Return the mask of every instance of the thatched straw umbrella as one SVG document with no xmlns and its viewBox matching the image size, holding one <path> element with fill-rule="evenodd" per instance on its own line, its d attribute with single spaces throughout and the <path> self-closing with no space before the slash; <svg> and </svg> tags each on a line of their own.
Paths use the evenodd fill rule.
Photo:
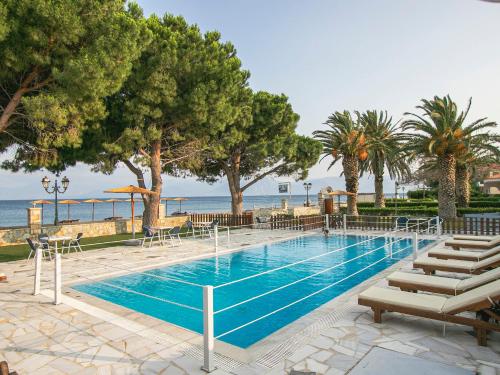
<svg viewBox="0 0 500 375">
<path fill-rule="evenodd" d="M 37 200 L 30 202 L 32 203 L 34 207 L 38 204 L 42 205 L 41 206 L 41 225 L 43 225 L 43 221 L 44 205 L 47 204 L 53 204 L 53 202 L 51 201 L 45 200 L 41 199 L 43 200 Z"/>
<path fill-rule="evenodd" d="M 67 220 L 70 220 L 70 205 L 76 204 L 80 204 L 80 202 L 75 200 L 63 200 L 58 202 L 60 203 L 58 204 L 66 204 L 67 206 Z"/>
<path fill-rule="evenodd" d="M 134 215 L 135 217 L 134 210 L 134 194 L 145 194 L 152 195 L 157 193 L 150 190 L 131 185 L 128 186 L 117 188 L 106 190 L 105 193 L 123 193 L 130 194 L 131 208 L 132 233 L 133 238 L 135 239 L 135 234 Z"/>
<path fill-rule="evenodd" d="M 116 217 L 115 214 L 115 203 L 118 202 L 122 202 L 125 200 L 115 199 L 114 198 L 112 199 L 105 200 L 105 202 L 112 203 L 112 216 L 113 218 Z"/>
<path fill-rule="evenodd" d="M 103 203 L 103 201 L 96 199 L 89 199 L 82 202 L 87 203 L 92 203 L 92 221 L 94 221 L 95 207 L 95 203 Z"/>
</svg>

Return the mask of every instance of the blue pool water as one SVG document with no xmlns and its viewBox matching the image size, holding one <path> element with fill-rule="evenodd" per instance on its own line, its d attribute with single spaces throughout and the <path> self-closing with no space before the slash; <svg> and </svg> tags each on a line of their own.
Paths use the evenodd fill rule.
<svg viewBox="0 0 500 375">
<path fill-rule="evenodd" d="M 171 301 L 202 310 L 202 289 L 197 286 L 161 279 L 152 275 L 178 279 L 197 284 L 214 286 L 214 312 L 347 261 L 353 260 L 328 271 L 215 315 L 215 337 L 285 306 L 292 305 L 259 321 L 221 337 L 222 341 L 244 348 L 248 347 L 393 264 L 412 253 L 412 239 L 404 239 L 393 245 L 394 258 L 382 259 L 390 253 L 384 238 L 334 235 L 326 238 L 320 234 L 250 248 L 222 256 L 194 261 L 146 271 L 146 273 L 136 273 L 92 283 L 75 285 L 74 289 L 197 332 L 202 333 L 203 327 L 202 312 L 168 303 L 164 300 Z M 345 247 L 353 246 L 286 268 L 240 282 L 217 288 L 220 285 Z M 295 304 L 292 303 L 324 288 L 324 290 Z M 420 239 L 419 248 L 427 245 L 432 241 Z M 156 299 L 137 294 L 130 291 L 152 296 Z M 371 254 L 355 258 L 373 250 Z M 379 260 L 375 265 L 364 268 Z"/>
</svg>

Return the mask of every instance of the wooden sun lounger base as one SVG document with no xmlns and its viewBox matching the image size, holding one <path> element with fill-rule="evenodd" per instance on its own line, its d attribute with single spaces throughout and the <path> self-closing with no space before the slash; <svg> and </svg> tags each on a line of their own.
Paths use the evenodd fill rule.
<svg viewBox="0 0 500 375">
<path fill-rule="evenodd" d="M 499 316 L 488 310 L 492 303 L 482 301 L 474 305 L 468 307 L 467 311 L 472 311 L 481 312 L 483 317 L 487 316 L 497 320 L 495 324 L 484 320 L 476 319 L 450 314 L 432 312 L 385 303 L 379 303 L 361 298 L 358 298 L 358 304 L 370 307 L 373 311 L 375 323 L 382 323 L 382 314 L 385 312 L 396 312 L 404 314 L 446 322 L 469 326 L 474 328 L 478 345 L 483 346 L 487 346 L 487 335 L 489 331 L 496 331 L 500 332 L 500 326 L 498 323 Z"/>
</svg>

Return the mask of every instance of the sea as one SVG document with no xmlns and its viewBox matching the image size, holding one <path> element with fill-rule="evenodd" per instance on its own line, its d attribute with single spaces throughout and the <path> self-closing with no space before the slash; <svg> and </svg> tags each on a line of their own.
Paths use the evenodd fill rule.
<svg viewBox="0 0 500 375">
<path fill-rule="evenodd" d="M 187 200 L 181 202 L 167 201 L 167 215 L 177 211 L 192 213 L 218 213 L 231 211 L 231 198 L 227 196 L 201 196 L 196 197 L 185 197 Z M 27 226 L 27 208 L 33 207 L 31 200 L 0 200 L 0 227 Z M 280 207 L 282 198 L 288 199 L 290 206 L 302 206 L 306 200 L 306 195 L 263 195 L 259 196 L 244 196 L 243 206 L 246 211 L 256 208 Z M 70 205 L 68 214 L 68 205 L 59 205 L 59 220 L 72 219 L 78 219 L 82 222 L 92 220 L 92 203 L 81 203 Z M 113 216 L 112 203 L 95 203 L 94 220 L 98 221 Z M 115 216 L 130 217 L 130 202 L 125 201 L 115 203 Z M 49 224 L 54 222 L 54 204 L 43 205 L 43 223 Z M 135 211 L 138 216 L 143 213 L 142 199 L 136 197 Z M 317 197 L 314 195 L 309 197 L 311 204 L 317 203 Z M 102 200 L 113 198 L 121 199 L 117 196 L 96 198 Z M 76 199 L 81 201 L 89 198 Z"/>
</svg>

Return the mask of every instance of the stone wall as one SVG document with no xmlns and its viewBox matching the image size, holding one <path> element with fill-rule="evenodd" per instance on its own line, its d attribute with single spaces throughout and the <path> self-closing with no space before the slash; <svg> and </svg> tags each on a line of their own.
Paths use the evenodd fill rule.
<svg viewBox="0 0 500 375">
<path fill-rule="evenodd" d="M 291 208 L 293 216 L 298 216 L 315 215 L 319 215 L 321 214 L 321 210 L 319 206 L 313 206 L 309 207 L 295 207 Z"/>
<path fill-rule="evenodd" d="M 320 215 L 320 207 L 316 206 L 307 207 L 299 206 L 297 207 L 288 207 L 287 209 L 277 208 L 260 208 L 254 210 L 254 217 L 268 217 L 276 215 L 283 215 L 283 214 L 295 216 L 314 215 Z"/>
<path fill-rule="evenodd" d="M 132 224 L 130 219 L 124 219 L 115 221 L 106 221 L 86 222 L 60 225 L 56 226 L 43 226 L 42 231 L 52 236 L 66 236 L 75 237 L 79 232 L 83 233 L 85 237 L 94 237 L 112 235 L 132 232 Z M 40 228 L 21 227 L 21 228 L 0 229 L 0 246 L 23 243 L 29 237 L 35 238 L 40 232 Z M 190 216 L 170 216 L 161 218 L 160 217 L 158 225 L 163 226 L 182 226 Z M 135 219 L 134 222 L 136 233 L 142 233 L 142 219 Z"/>
</svg>

